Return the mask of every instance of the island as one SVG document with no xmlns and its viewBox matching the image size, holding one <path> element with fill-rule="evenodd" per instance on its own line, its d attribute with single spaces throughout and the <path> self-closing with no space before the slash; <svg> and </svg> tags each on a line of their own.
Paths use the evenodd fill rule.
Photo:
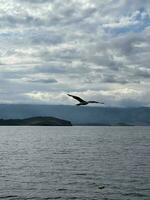
<svg viewBox="0 0 150 200">
<path fill-rule="evenodd" d="M 66 120 L 59 119 L 54 117 L 30 117 L 32 118 L 20 119 L 0 119 L 0 126 L 72 126 L 71 122 Z"/>
</svg>

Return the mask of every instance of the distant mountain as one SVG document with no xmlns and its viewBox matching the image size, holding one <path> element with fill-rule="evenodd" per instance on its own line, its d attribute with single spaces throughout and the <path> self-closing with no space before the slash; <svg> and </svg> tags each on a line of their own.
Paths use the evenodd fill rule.
<svg viewBox="0 0 150 200">
<path fill-rule="evenodd" d="M 31 117 L 33 118 L 19 119 L 8 119 L 2 120 L 4 119 L 0 119 L 0 126 L 19 126 L 17 125 L 22 126 L 70 126 L 72 125 L 71 122 L 52 117 Z"/>
<path fill-rule="evenodd" d="M 21 119 L 39 116 L 47 117 L 52 116 L 61 119 L 69 121 L 74 125 L 150 125 L 150 108 L 148 107 L 131 108 L 109 107 L 102 107 L 84 106 L 80 106 L 54 105 L 39 105 L 9 104 L 0 104 L 0 118 L 3 119 Z"/>
</svg>

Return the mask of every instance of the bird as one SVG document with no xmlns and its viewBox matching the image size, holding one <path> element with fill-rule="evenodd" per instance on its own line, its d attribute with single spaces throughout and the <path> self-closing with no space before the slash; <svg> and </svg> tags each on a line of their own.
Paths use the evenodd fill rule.
<svg viewBox="0 0 150 200">
<path fill-rule="evenodd" d="M 74 95 L 68 94 L 67 95 L 75 99 L 81 103 L 76 104 L 77 106 L 86 105 L 90 103 L 97 103 L 104 104 L 104 102 L 92 101 L 86 101 L 79 97 Z"/>
</svg>

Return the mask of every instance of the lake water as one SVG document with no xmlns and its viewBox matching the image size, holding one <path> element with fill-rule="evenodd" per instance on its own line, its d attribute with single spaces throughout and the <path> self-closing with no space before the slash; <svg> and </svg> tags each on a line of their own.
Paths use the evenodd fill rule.
<svg viewBox="0 0 150 200">
<path fill-rule="evenodd" d="M 54 199 L 70 200 L 74 199 L 81 200 L 150 200 L 150 127 L 0 127 L 0 199 L 17 200 L 24 200 L 28 199 L 43 200 Z"/>
</svg>

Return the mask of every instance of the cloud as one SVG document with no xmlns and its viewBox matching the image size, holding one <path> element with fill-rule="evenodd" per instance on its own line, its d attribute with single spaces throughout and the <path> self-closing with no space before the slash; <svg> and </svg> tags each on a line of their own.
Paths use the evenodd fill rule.
<svg viewBox="0 0 150 200">
<path fill-rule="evenodd" d="M 30 98 L 36 102 L 37 103 L 41 103 L 39 102 L 46 103 L 50 103 L 52 98 L 53 100 L 53 104 L 59 104 L 61 100 L 63 103 L 65 99 L 66 101 L 66 95 L 62 93 L 59 93 L 59 94 L 55 92 L 51 93 L 38 91 L 38 92 L 36 91 L 34 91 L 30 93 L 25 93 L 24 95 Z"/>
<path fill-rule="evenodd" d="M 10 0 L 8 4 L 5 0 L 1 0 L 0 5 L 0 41 L 1 45 L 0 50 L 0 73 L 1 83 L 4 84 L 1 89 L 1 102 L 18 102 L 73 103 L 64 95 L 68 92 L 88 98 L 103 99 L 109 105 L 127 106 L 133 105 L 135 101 L 139 105 L 147 105 L 150 97 L 148 90 L 149 89 L 150 37 L 149 31 L 150 31 L 150 0 L 119 0 L 117 4 L 115 0 L 108 0 L 104 1 L 98 0 L 62 0 Z M 9 95 L 13 89 L 15 94 Z M 53 86 L 49 88 L 49 84 Z"/>
<path fill-rule="evenodd" d="M 57 80 L 55 79 L 40 79 L 30 80 L 31 79 L 27 80 L 27 81 L 35 83 L 42 83 L 46 84 L 53 83 L 57 83 Z"/>
<path fill-rule="evenodd" d="M 22 3 L 22 2 L 27 3 L 36 4 L 40 4 L 47 3 L 54 2 L 54 0 L 17 0 Z"/>
</svg>

